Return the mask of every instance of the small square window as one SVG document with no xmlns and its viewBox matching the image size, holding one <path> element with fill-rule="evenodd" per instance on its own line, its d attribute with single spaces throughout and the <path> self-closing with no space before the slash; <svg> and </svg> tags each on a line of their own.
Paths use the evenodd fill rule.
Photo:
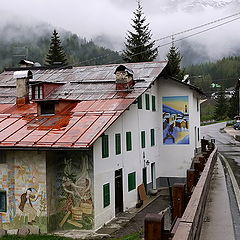
<svg viewBox="0 0 240 240">
<path fill-rule="evenodd" d="M 7 212 L 7 198 L 6 191 L 4 191 L 0 190 L 0 212 Z"/>
<path fill-rule="evenodd" d="M 54 114 L 55 112 L 55 105 L 56 104 L 47 102 L 45 103 L 41 103 L 41 114 Z"/>
</svg>

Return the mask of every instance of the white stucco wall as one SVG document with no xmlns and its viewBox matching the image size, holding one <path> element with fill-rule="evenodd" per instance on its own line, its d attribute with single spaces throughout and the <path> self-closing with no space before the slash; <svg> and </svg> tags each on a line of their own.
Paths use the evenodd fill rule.
<svg viewBox="0 0 240 240">
<path fill-rule="evenodd" d="M 197 98 L 194 97 L 194 91 L 188 87 L 171 80 L 160 79 L 156 82 L 146 92 L 150 97 L 150 110 L 146 110 L 145 97 L 145 92 L 142 97 L 142 109 L 138 109 L 137 104 L 133 104 L 105 133 L 109 138 L 109 158 L 102 158 L 102 148 L 101 137 L 96 141 L 93 148 L 94 170 L 94 198 L 95 214 L 94 218 L 95 224 L 95 228 L 98 228 L 106 222 L 110 221 L 115 215 L 115 186 L 114 177 L 115 171 L 122 168 L 123 174 L 123 189 L 124 211 L 129 208 L 134 207 L 138 199 L 137 188 L 128 193 L 128 174 L 132 172 L 136 171 L 136 187 L 143 182 L 142 177 L 142 168 L 147 165 L 144 163 L 148 160 L 150 164 L 147 167 L 147 184 L 151 183 L 151 163 L 155 163 L 156 167 L 156 178 L 163 177 L 184 177 L 186 169 L 190 168 L 191 160 L 194 155 L 195 143 L 194 126 L 200 126 L 200 113 L 196 111 Z M 163 145 L 162 124 L 162 96 L 189 96 L 190 126 L 190 144 L 186 145 Z M 103 205 L 103 185 L 110 182 L 110 205 L 104 208 Z M 122 148 L 122 152 L 119 156 L 115 154 L 115 133 L 121 133 Z M 126 151 L 126 134 L 130 130 L 132 134 L 132 151 Z M 150 129 L 155 129 L 155 146 L 150 146 Z M 143 150 L 141 147 L 141 131 L 145 131 L 146 135 L 146 146 Z M 156 96 L 156 112 L 152 111 L 152 95 Z M 196 146 L 199 146 L 199 141 Z"/>
<path fill-rule="evenodd" d="M 200 129 L 200 105 L 197 109 L 197 103 L 199 104 L 197 100 L 199 97 L 197 93 L 189 88 L 185 86 L 180 83 L 175 82 L 168 79 L 162 79 L 158 82 L 159 94 L 159 108 L 162 113 L 162 97 L 169 96 L 188 96 L 189 100 L 189 124 L 190 144 L 173 144 L 169 145 L 163 144 L 163 136 L 162 138 L 163 124 L 161 117 L 160 132 L 160 154 L 159 171 L 160 177 L 186 177 L 186 170 L 190 167 L 192 159 L 194 155 L 194 151 L 196 147 L 200 147 L 200 142 L 195 134 L 195 126 L 196 128 L 196 135 L 199 127 Z"/>
</svg>

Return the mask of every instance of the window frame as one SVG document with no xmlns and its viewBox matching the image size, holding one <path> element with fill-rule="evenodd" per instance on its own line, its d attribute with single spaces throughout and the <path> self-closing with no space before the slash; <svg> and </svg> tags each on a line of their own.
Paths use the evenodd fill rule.
<svg viewBox="0 0 240 240">
<path fill-rule="evenodd" d="M 155 112 L 156 110 L 156 98 L 153 94 L 152 96 L 152 111 Z"/>
<path fill-rule="evenodd" d="M 155 146 L 155 129 L 153 128 L 151 129 L 150 130 L 150 144 L 151 146 Z"/>
<path fill-rule="evenodd" d="M 142 104 L 143 106 L 143 101 L 142 96 L 141 94 L 138 98 L 137 104 L 138 102 L 138 109 L 142 109 L 143 108 Z"/>
<path fill-rule="evenodd" d="M 136 189 L 136 171 L 132 172 L 128 174 L 128 192 L 132 191 L 132 190 Z"/>
<path fill-rule="evenodd" d="M 108 158 L 109 156 L 109 139 L 108 135 L 104 134 L 103 136 L 102 134 L 102 158 Z"/>
<path fill-rule="evenodd" d="M 146 110 L 150 110 L 150 96 L 147 92 L 145 95 L 145 98 Z"/>
<path fill-rule="evenodd" d="M 110 205 L 111 201 L 110 196 L 110 183 L 107 183 L 103 185 L 103 208 L 105 208 Z"/>
<path fill-rule="evenodd" d="M 126 132 L 126 151 L 132 151 L 132 135 L 131 131 L 127 131 L 129 132 Z"/>
<path fill-rule="evenodd" d="M 121 153 L 121 134 L 120 133 L 116 133 L 115 136 L 115 153 L 116 155 L 120 155 Z"/>
<path fill-rule="evenodd" d="M 146 135 L 145 131 L 141 131 L 141 148 L 145 148 L 146 146 Z"/>
</svg>

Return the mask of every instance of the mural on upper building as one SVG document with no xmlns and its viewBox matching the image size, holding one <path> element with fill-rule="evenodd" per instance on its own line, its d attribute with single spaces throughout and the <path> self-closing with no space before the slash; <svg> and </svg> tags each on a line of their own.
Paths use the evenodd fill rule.
<svg viewBox="0 0 240 240">
<path fill-rule="evenodd" d="M 55 227 L 66 229 L 71 229 L 75 228 L 80 229 L 93 229 L 94 224 L 93 215 L 93 208 L 94 210 L 93 201 L 93 166 L 92 157 L 87 152 L 75 151 L 71 151 L 63 156 L 57 162 L 57 189 L 58 195 L 56 201 L 57 205 L 56 210 L 56 215 L 58 224 L 59 225 Z"/>
<path fill-rule="evenodd" d="M 188 96 L 167 96 L 162 98 L 163 106 L 163 143 L 166 144 L 189 144 L 189 105 Z"/>
</svg>

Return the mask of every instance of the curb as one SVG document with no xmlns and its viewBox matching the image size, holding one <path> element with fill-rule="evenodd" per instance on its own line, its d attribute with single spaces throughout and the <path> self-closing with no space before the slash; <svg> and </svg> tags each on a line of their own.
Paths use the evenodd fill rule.
<svg viewBox="0 0 240 240">
<path fill-rule="evenodd" d="M 218 154 L 219 154 L 227 169 L 227 171 L 229 174 L 232 184 L 235 196 L 236 196 L 237 203 L 239 211 L 240 211 L 240 190 L 238 184 L 231 168 L 227 160 L 222 154 L 218 152 Z"/>
</svg>

